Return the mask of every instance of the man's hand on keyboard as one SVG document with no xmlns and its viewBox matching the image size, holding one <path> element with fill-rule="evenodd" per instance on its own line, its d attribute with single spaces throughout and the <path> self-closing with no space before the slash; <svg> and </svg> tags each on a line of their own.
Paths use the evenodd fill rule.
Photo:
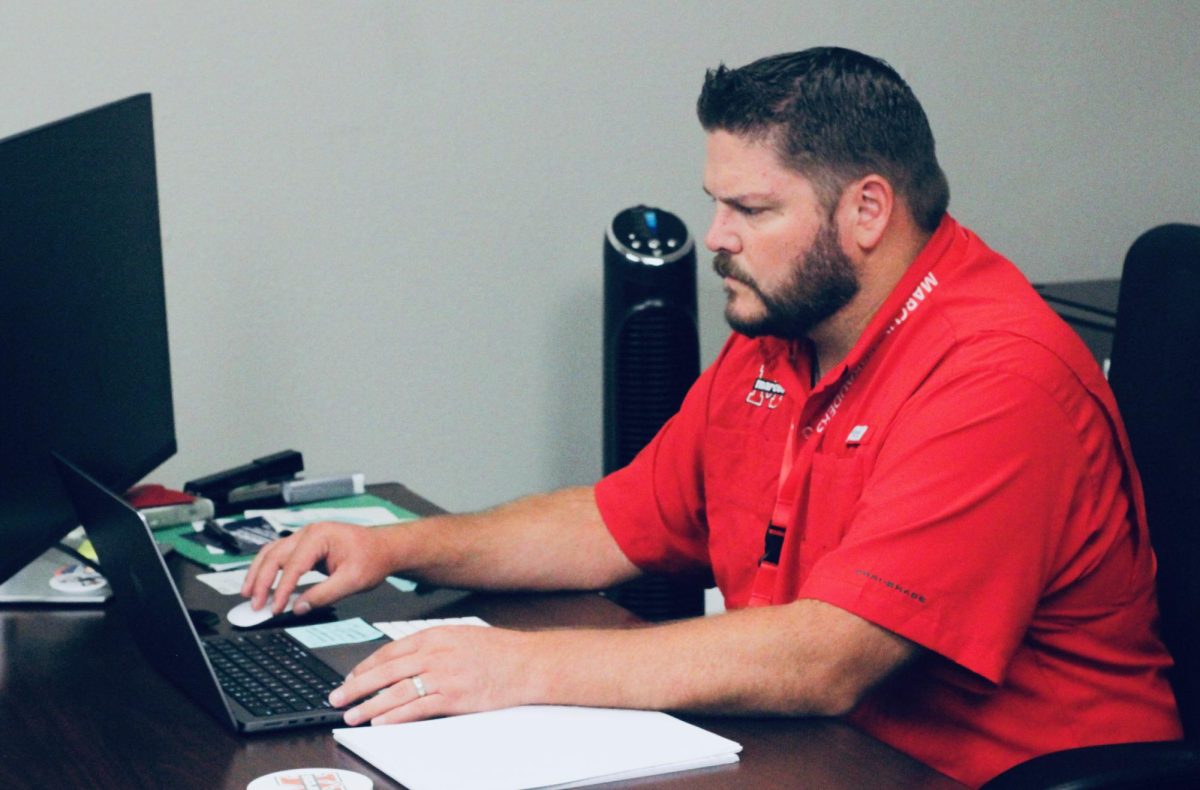
<svg viewBox="0 0 1200 790">
<path fill-rule="evenodd" d="M 277 613 L 282 610 L 301 576 L 323 562 L 329 578 L 309 588 L 296 602 L 292 611 L 301 616 L 313 608 L 328 605 L 348 595 L 380 584 L 393 569 L 388 566 L 383 544 L 386 539 L 383 528 L 369 529 L 355 525 L 321 522 L 306 526 L 301 532 L 269 544 L 260 551 L 249 568 L 241 592 L 242 596 L 251 598 L 253 607 L 260 610 L 270 599 L 271 609 Z M 277 575 L 279 579 L 272 595 L 272 587 Z"/>
<path fill-rule="evenodd" d="M 472 625 L 453 625 L 429 628 L 399 639 L 381 648 L 357 666 L 330 698 L 331 705 L 341 707 L 361 701 L 345 713 L 347 725 L 399 723 L 439 716 L 495 709 L 533 702 L 537 696 L 531 685 L 539 679 L 532 677 L 528 658 L 536 654 L 538 633 Z"/>
</svg>

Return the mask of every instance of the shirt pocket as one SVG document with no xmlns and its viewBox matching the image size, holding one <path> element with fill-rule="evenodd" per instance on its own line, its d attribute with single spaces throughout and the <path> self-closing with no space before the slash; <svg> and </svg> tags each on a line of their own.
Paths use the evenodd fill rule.
<svg viewBox="0 0 1200 790">
<path fill-rule="evenodd" d="M 747 598 L 759 558 L 762 554 L 764 537 L 778 491 L 778 476 L 785 441 L 768 438 L 756 432 L 710 426 L 705 444 L 704 480 L 706 517 L 709 534 L 709 550 L 714 576 L 725 595 L 735 603 L 744 593 Z"/>
<path fill-rule="evenodd" d="M 843 541 L 852 522 L 854 513 L 863 493 L 865 460 L 856 454 L 838 456 L 827 453 L 818 453 L 813 456 L 803 507 L 798 509 L 804 521 L 792 525 L 788 531 L 797 531 L 800 575 L 796 581 L 798 589 L 816 561 L 838 547 Z"/>
</svg>

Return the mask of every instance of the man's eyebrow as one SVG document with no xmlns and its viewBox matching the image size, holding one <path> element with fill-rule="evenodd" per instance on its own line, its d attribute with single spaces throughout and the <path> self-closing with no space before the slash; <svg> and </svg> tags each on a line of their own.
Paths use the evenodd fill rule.
<svg viewBox="0 0 1200 790">
<path fill-rule="evenodd" d="M 767 192 L 754 192 L 729 196 L 719 197 L 713 194 L 706 186 L 702 186 L 703 192 L 713 199 L 726 204 L 742 204 L 746 202 L 759 201 L 770 201 L 774 199 L 772 194 Z"/>
</svg>

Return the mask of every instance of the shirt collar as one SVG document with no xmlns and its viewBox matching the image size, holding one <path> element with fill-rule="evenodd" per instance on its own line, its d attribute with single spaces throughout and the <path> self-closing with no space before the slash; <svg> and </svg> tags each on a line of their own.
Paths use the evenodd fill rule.
<svg viewBox="0 0 1200 790">
<path fill-rule="evenodd" d="M 847 370 L 856 367 L 900 318 L 907 320 L 905 307 L 916 291 L 921 289 L 932 273 L 935 277 L 946 268 L 944 264 L 954 256 L 946 255 L 958 241 L 965 239 L 962 227 L 947 213 L 887 298 L 873 316 L 851 350 L 835 369 L 836 375 L 828 378 L 831 382 L 841 378 Z"/>
<path fill-rule="evenodd" d="M 947 212 L 935 230 L 882 305 L 875 313 L 849 353 L 834 369 L 823 374 L 822 379 L 827 386 L 840 380 L 848 370 L 859 364 L 865 355 L 874 348 L 900 314 L 905 304 L 931 273 L 939 272 L 944 274 L 948 261 L 953 261 L 956 257 L 948 254 L 952 248 L 966 239 L 965 229 Z M 786 368 L 794 374 L 804 390 L 808 390 L 813 351 L 811 341 L 804 339 L 788 341 L 772 337 L 761 337 L 757 339 L 764 366 L 773 367 L 780 357 L 786 355 L 787 363 Z"/>
</svg>

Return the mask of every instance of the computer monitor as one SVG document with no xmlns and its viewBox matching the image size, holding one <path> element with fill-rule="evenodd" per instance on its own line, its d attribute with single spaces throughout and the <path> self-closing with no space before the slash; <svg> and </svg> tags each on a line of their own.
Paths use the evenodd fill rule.
<svg viewBox="0 0 1200 790">
<path fill-rule="evenodd" d="M 0 141 L 0 391 L 0 581 L 4 581 L 57 542 L 78 523 L 50 455 L 54 450 L 83 467 L 112 489 L 125 491 L 176 451 L 150 96 L 144 93 Z"/>
</svg>

